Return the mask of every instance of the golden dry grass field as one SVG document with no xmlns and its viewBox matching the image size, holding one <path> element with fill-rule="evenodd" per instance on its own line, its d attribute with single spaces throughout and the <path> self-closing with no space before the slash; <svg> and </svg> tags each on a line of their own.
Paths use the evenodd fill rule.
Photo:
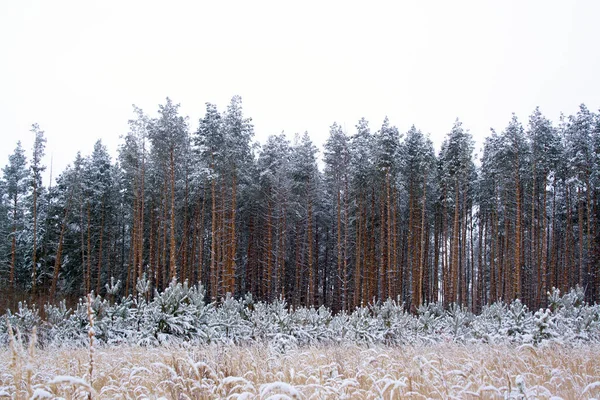
<svg viewBox="0 0 600 400">
<path fill-rule="evenodd" d="M 544 347 L 521 346 L 467 345 L 448 343 L 427 346 L 377 347 L 363 347 L 336 345 L 293 349 L 283 353 L 263 345 L 241 346 L 207 346 L 188 348 L 103 347 L 94 350 L 91 390 L 89 384 L 89 365 L 90 353 L 88 349 L 41 350 L 16 352 L 4 349 L 0 352 L 0 397 L 19 398 L 88 398 L 91 392 L 92 398 L 241 399 L 391 399 L 402 398 L 465 399 L 478 398 L 577 399 L 600 398 L 600 345 L 571 346 L 555 345 Z"/>
</svg>

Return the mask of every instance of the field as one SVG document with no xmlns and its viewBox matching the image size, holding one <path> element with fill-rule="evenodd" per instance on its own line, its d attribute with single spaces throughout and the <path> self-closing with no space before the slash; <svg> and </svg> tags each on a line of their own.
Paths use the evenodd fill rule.
<svg viewBox="0 0 600 400">
<path fill-rule="evenodd" d="M 333 345 L 301 347 L 283 352 L 267 345 L 218 345 L 165 347 L 109 346 L 95 349 L 93 356 L 92 381 L 90 389 L 89 369 L 90 351 L 86 349 L 29 349 L 3 350 L 0 354 L 0 395 L 15 398 L 87 398 L 90 392 L 93 398 L 242 399 L 276 399 L 299 398 L 305 399 L 476 398 L 554 398 L 575 399 L 600 398 L 600 345 L 571 346 L 555 344 L 543 347 L 476 344 L 439 343 L 430 345 L 372 346 Z"/>
</svg>

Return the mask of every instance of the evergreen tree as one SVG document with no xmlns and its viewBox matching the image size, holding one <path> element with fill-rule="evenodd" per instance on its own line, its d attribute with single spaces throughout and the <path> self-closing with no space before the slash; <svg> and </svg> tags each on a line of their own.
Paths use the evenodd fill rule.
<svg viewBox="0 0 600 400">
<path fill-rule="evenodd" d="M 29 176 L 26 166 L 26 158 L 25 153 L 19 141 L 12 155 L 9 156 L 9 163 L 3 170 L 3 175 L 6 187 L 6 192 L 9 215 L 8 221 L 11 227 L 9 236 L 6 239 L 11 242 L 9 275 L 8 280 L 11 287 L 14 289 L 23 271 L 24 239 L 24 218 L 25 214 L 24 199 L 27 192 L 27 180 Z"/>
<path fill-rule="evenodd" d="M 473 141 L 470 133 L 462 128 L 462 123 L 457 119 L 451 131 L 447 136 L 442 146 L 439 158 L 439 180 L 443 219 L 442 247 L 444 247 L 442 261 L 443 300 L 447 304 L 458 302 L 466 304 L 467 296 L 467 278 L 468 270 L 466 264 L 467 259 L 466 254 L 467 247 L 465 242 L 467 229 L 465 216 L 469 216 L 472 203 L 468 196 L 470 183 L 475 181 L 473 177 L 474 166 L 472 161 Z M 452 221 L 452 226 L 450 231 L 450 217 Z"/>
<path fill-rule="evenodd" d="M 335 281 L 335 297 L 339 302 L 334 309 L 339 310 L 345 310 L 349 308 L 349 277 L 348 264 L 351 251 L 349 247 L 349 179 L 350 162 L 349 139 L 338 124 L 334 123 L 331 127 L 329 137 L 324 146 L 325 178 L 328 188 L 331 192 L 331 196 L 335 201 L 336 225 L 334 230 L 336 238 L 336 255 L 337 273 Z"/>
<path fill-rule="evenodd" d="M 308 304 L 314 304 L 315 284 L 316 273 L 315 268 L 315 260 L 314 229 L 315 225 L 314 216 L 314 204 L 316 203 L 320 177 L 316 161 L 317 150 L 306 131 L 301 137 L 297 135 L 292 149 L 290 166 L 291 180 L 291 198 L 290 210 L 294 215 L 289 222 L 293 230 L 292 240 L 290 244 L 293 248 L 294 263 L 292 282 L 290 282 L 288 293 L 293 293 L 293 305 Z"/>
<path fill-rule="evenodd" d="M 256 238 L 260 238 L 260 242 L 254 245 L 260 248 L 260 263 L 249 254 L 247 269 L 247 290 L 256 295 L 273 301 L 277 295 L 285 295 L 284 284 L 286 276 L 287 242 L 288 200 L 290 196 L 290 144 L 285 135 L 270 135 L 260 152 L 257 162 L 260 189 L 258 195 L 260 209 L 261 225 L 260 234 L 256 231 L 252 232 Z"/>
<path fill-rule="evenodd" d="M 161 175 L 165 181 L 164 192 L 166 201 L 164 208 L 165 214 L 169 216 L 168 220 L 169 232 L 169 245 L 168 249 L 169 259 L 168 276 L 170 281 L 178 276 L 177 268 L 176 240 L 176 190 L 175 192 L 176 182 L 183 179 L 183 172 L 180 166 L 181 158 L 189 144 L 188 135 L 187 119 L 178 114 L 179 105 L 167 98 L 165 105 L 159 105 L 159 117 L 150 121 L 148 131 L 148 137 L 152 145 L 151 156 L 156 164 L 161 170 Z M 165 225 L 168 219 L 165 218 Z M 166 252 L 166 248 L 162 250 Z"/>
<path fill-rule="evenodd" d="M 435 156 L 433 146 L 430 140 L 419 131 L 413 125 L 408 132 L 402 147 L 400 160 L 401 178 L 405 191 L 408 195 L 407 212 L 408 216 L 407 237 L 407 249 L 408 253 L 406 257 L 407 265 L 406 272 L 410 278 L 411 284 L 411 302 L 414 309 L 418 308 L 424 300 L 424 289 L 429 294 L 429 279 L 432 273 L 427 268 L 428 221 L 428 190 L 435 166 Z M 429 198 L 432 198 L 430 189 Z"/>
<path fill-rule="evenodd" d="M 31 130 L 35 135 L 33 148 L 33 152 L 31 166 L 31 179 L 32 201 L 32 217 L 33 221 L 32 232 L 32 240 L 33 244 L 32 257 L 32 291 L 35 292 L 37 280 L 37 272 L 39 268 L 37 256 L 38 248 L 37 249 L 38 233 L 38 223 L 39 201 L 40 193 L 43 193 L 42 178 L 41 174 L 46 169 L 42 162 L 42 158 L 44 157 L 46 140 L 44 133 L 40 128 L 38 124 L 34 124 Z"/>
</svg>

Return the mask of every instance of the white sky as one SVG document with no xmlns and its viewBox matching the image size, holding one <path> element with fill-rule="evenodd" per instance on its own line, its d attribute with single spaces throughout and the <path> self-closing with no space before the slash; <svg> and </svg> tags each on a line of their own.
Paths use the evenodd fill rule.
<svg viewBox="0 0 600 400">
<path fill-rule="evenodd" d="M 600 107 L 599 1 L 489 1 L 329 2 L 298 2 L 68 1 L 4 1 L 0 3 L 0 167 L 5 165 L 19 138 L 30 156 L 33 136 L 29 131 L 32 123 L 38 122 L 48 138 L 46 165 L 53 154 L 54 176 L 73 160 L 78 149 L 87 155 L 100 137 L 114 156 L 133 112 L 130 104 L 136 104 L 153 117 L 167 95 L 180 104 L 182 113 L 189 116 L 193 131 L 204 113 L 206 102 L 214 102 L 223 111 L 233 95 L 242 95 L 246 115 L 253 118 L 257 139 L 263 143 L 266 136 L 284 131 L 289 135 L 307 130 L 317 145 L 323 144 L 331 124 L 337 120 L 351 135 L 360 116 L 369 119 L 373 131 L 379 128 L 385 115 L 404 132 L 413 124 L 431 135 L 437 149 L 458 116 L 480 143 L 491 127 L 502 131 L 515 111 L 524 124 L 536 105 L 554 122 L 561 112 L 574 113 L 583 101 L 592 111 Z"/>
</svg>

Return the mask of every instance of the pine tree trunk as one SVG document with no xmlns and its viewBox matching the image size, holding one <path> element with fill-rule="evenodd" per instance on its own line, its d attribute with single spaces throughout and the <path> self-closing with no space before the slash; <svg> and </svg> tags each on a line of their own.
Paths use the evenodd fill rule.
<svg viewBox="0 0 600 400">
<path fill-rule="evenodd" d="M 312 197 L 309 189 L 307 194 L 308 200 L 308 210 L 307 233 L 308 257 L 307 264 L 308 262 L 308 295 L 306 301 L 307 305 L 314 305 L 314 277 L 313 242 L 313 224 Z"/>
<path fill-rule="evenodd" d="M 144 142 L 142 138 L 142 156 L 140 176 L 140 189 L 138 199 L 139 197 L 139 215 L 137 247 L 138 252 L 137 256 L 138 278 L 141 278 L 143 275 L 143 265 L 144 221 L 145 197 L 145 151 Z"/>
<path fill-rule="evenodd" d="M 490 250 L 490 303 L 493 303 L 497 301 L 499 297 L 499 289 L 498 287 L 500 282 L 497 278 L 498 274 L 497 269 L 499 269 L 496 262 L 498 245 L 499 237 L 498 231 L 499 223 L 497 215 L 497 212 L 493 210 L 491 216 L 491 222 L 490 220 L 491 227 Z"/>
<path fill-rule="evenodd" d="M 56 294 L 56 289 L 60 270 L 62 259 L 62 254 L 64 238 L 65 229 L 66 229 L 68 213 L 69 213 L 73 194 L 73 189 L 71 188 L 70 192 L 69 197 L 63 218 L 58 244 L 55 260 L 52 283 L 51 288 L 50 298 L 54 301 Z"/>
<path fill-rule="evenodd" d="M 17 211 L 18 207 L 17 196 L 13 200 L 13 225 L 12 230 L 11 251 L 11 255 L 10 278 L 10 285 L 13 290 L 15 289 L 15 276 L 16 254 L 16 242 L 17 222 L 16 224 L 17 218 Z"/>
<path fill-rule="evenodd" d="M 386 261 L 385 257 L 386 253 L 386 241 L 385 234 L 386 230 L 385 207 L 385 200 L 382 195 L 380 198 L 380 247 L 379 251 L 380 255 L 379 266 L 379 287 L 378 294 L 380 300 L 384 300 L 387 293 L 386 282 L 387 271 L 386 268 Z"/>
<path fill-rule="evenodd" d="M 211 179 L 211 198 L 212 202 L 211 221 L 211 245 L 210 268 L 210 281 L 211 279 L 210 291 L 211 297 L 214 302 L 217 298 L 217 282 L 216 259 L 216 238 L 217 220 L 216 197 L 216 193 L 215 180 L 214 175 Z M 211 168 L 214 174 L 214 162 Z"/>
<path fill-rule="evenodd" d="M 231 242 L 229 261 L 229 272 L 228 270 L 229 282 L 228 286 L 229 288 L 229 292 L 234 296 L 236 289 L 236 266 L 237 244 L 236 219 L 237 207 L 237 184 L 236 175 L 234 171 L 232 190 L 231 229 L 230 228 L 231 235 L 230 244 Z"/>
<path fill-rule="evenodd" d="M 198 260 L 196 272 L 196 280 L 199 281 L 207 283 L 203 274 L 204 256 L 204 231 L 205 209 L 206 204 L 205 197 L 205 190 L 204 188 L 202 198 L 202 203 L 200 219 L 200 225 L 198 231 L 198 239 L 199 243 L 198 256 Z"/>
<path fill-rule="evenodd" d="M 585 275 L 584 250 L 584 229 L 583 198 L 582 189 L 578 187 L 578 195 L 579 199 L 578 210 L 578 221 L 579 243 L 579 276 L 578 285 L 583 288 L 584 287 L 585 279 L 584 281 Z"/>
<path fill-rule="evenodd" d="M 436 210 L 434 226 L 434 248 L 433 273 L 433 278 L 431 296 L 428 300 L 433 302 L 439 301 L 439 273 L 440 251 L 440 238 L 441 232 L 440 211 L 439 213 L 440 208 L 436 204 Z"/>
<path fill-rule="evenodd" d="M 154 234 L 155 236 L 155 228 L 154 205 L 152 201 L 150 211 L 150 226 L 149 231 L 150 229 L 149 246 L 149 260 L 150 274 L 149 279 L 151 287 L 156 288 L 156 270 L 155 253 L 154 255 L 155 247 L 155 242 L 154 244 L 155 239 Z M 109 272 L 108 278 L 110 278 L 110 274 Z"/>
<path fill-rule="evenodd" d="M 36 289 L 37 273 L 37 194 L 37 182 L 34 176 L 33 183 L 33 242 L 32 265 L 32 292 L 35 296 Z"/>
<path fill-rule="evenodd" d="M 280 248 L 278 253 L 280 260 L 278 264 L 278 284 L 277 284 L 279 292 L 283 298 L 285 298 L 286 278 L 285 272 L 286 250 L 287 224 L 287 220 L 286 216 L 287 212 L 285 202 L 281 209 L 282 219 L 283 217 L 282 225 L 280 233 Z"/>
<path fill-rule="evenodd" d="M 417 298 L 416 307 L 418 307 L 422 304 L 423 300 L 422 292 L 423 286 L 423 278 L 425 266 L 426 256 L 425 252 L 426 242 L 425 232 L 426 214 L 426 193 L 427 189 L 426 184 L 426 176 L 424 176 L 423 183 L 422 211 L 421 218 L 421 231 L 420 244 L 421 248 L 419 262 L 419 275 L 417 291 Z"/>
<path fill-rule="evenodd" d="M 218 281 L 217 292 L 219 297 L 224 297 L 226 293 L 227 279 L 226 273 L 227 271 L 227 266 L 229 251 L 229 225 L 227 219 L 227 214 L 225 190 L 225 184 L 224 180 L 220 183 L 221 189 L 221 204 L 219 212 L 217 244 L 217 269 L 218 273 L 217 277 Z"/>
<path fill-rule="evenodd" d="M 105 217 L 104 200 L 103 196 L 102 203 L 102 213 L 100 230 L 100 234 L 98 254 L 97 274 L 96 289 L 96 295 L 100 295 L 101 281 L 101 275 L 102 259 L 103 245 L 104 223 Z"/>
<path fill-rule="evenodd" d="M 459 253 L 459 240 L 460 236 L 459 227 L 459 215 L 460 217 L 459 208 L 459 182 L 456 178 L 454 217 L 453 229 L 452 252 L 451 271 L 450 288 L 450 302 L 457 302 L 458 286 Z"/>
<path fill-rule="evenodd" d="M 483 286 L 484 281 L 483 268 L 483 252 L 487 250 L 484 242 L 487 237 L 486 223 L 487 219 L 480 212 L 479 216 L 478 223 L 479 232 L 478 230 L 478 251 L 477 258 L 478 256 L 477 269 L 477 278 L 475 288 L 475 292 L 476 294 L 474 307 L 476 312 L 480 312 L 481 308 L 484 303 Z"/>
<path fill-rule="evenodd" d="M 375 196 L 375 190 L 373 187 L 372 191 L 371 202 L 371 230 L 372 234 L 370 236 L 370 261 L 368 265 L 369 271 L 369 294 L 367 302 L 374 300 L 378 294 L 377 289 L 378 279 L 376 263 L 375 219 L 377 211 L 376 207 Z"/>
<path fill-rule="evenodd" d="M 171 174 L 170 178 L 171 196 L 170 227 L 170 254 L 169 279 L 172 280 L 177 279 L 176 262 L 176 255 L 175 248 L 176 250 L 175 231 L 175 174 L 174 153 L 174 149 L 171 149 L 170 154 L 170 170 Z"/>
<path fill-rule="evenodd" d="M 87 258 L 86 281 L 86 294 L 89 294 L 91 290 L 91 226 L 90 205 L 88 200 L 87 205 Z"/>
<path fill-rule="evenodd" d="M 557 280 L 557 260 L 558 256 L 556 251 L 558 243 L 557 241 L 556 218 L 556 180 L 553 183 L 553 194 L 552 219 L 551 240 L 551 244 L 550 249 L 551 253 L 549 278 L 551 287 L 559 287 Z"/>
<path fill-rule="evenodd" d="M 161 280 L 162 282 L 161 289 L 165 288 L 169 285 L 168 278 L 167 253 L 167 241 L 169 221 L 168 216 L 168 180 L 166 175 L 165 178 L 163 193 L 163 199 L 162 232 L 161 261 L 162 269 Z"/>
<path fill-rule="evenodd" d="M 301 275 L 303 267 L 301 264 L 301 235 L 299 223 L 297 221 L 296 225 L 295 256 L 295 269 L 294 292 L 294 299 L 293 297 L 294 306 L 297 307 L 300 305 L 300 296 L 302 291 L 301 286 Z"/>
<path fill-rule="evenodd" d="M 393 297 L 392 291 L 393 289 L 393 274 L 394 272 L 392 264 L 392 232 L 391 199 L 390 190 L 391 192 L 390 175 L 389 170 L 386 175 L 386 189 L 387 227 L 387 234 L 386 232 L 387 241 L 386 278 L 387 292 L 386 296 L 389 298 Z"/>
<path fill-rule="evenodd" d="M 181 245 L 182 252 L 181 271 L 181 281 L 183 282 L 187 280 L 192 284 L 193 278 L 193 268 L 190 267 L 188 259 L 189 242 L 189 232 L 190 230 L 188 218 L 189 191 L 188 184 L 188 169 L 186 164 L 185 169 L 185 180 L 184 203 L 184 211 L 183 224 L 184 230 L 183 239 Z"/>
<path fill-rule="evenodd" d="M 393 267 L 394 271 L 394 289 L 393 293 L 394 297 L 398 296 L 402 297 L 403 291 L 403 281 L 402 270 L 403 266 L 401 262 L 399 264 L 398 255 L 398 236 L 399 236 L 397 219 L 398 217 L 398 212 L 397 208 L 398 204 L 398 196 L 397 191 L 395 188 L 392 193 L 392 259 L 391 263 Z"/>
<path fill-rule="evenodd" d="M 337 303 L 335 307 L 336 311 L 342 309 L 342 287 L 343 283 L 342 270 L 342 229 L 341 225 L 342 221 L 341 216 L 341 193 L 339 183 L 336 182 L 337 210 L 337 230 L 336 228 L 337 235 L 337 278 L 335 282 L 335 288 L 336 286 L 335 295 L 336 298 L 335 302 Z"/>
<path fill-rule="evenodd" d="M 570 194 L 570 190 L 569 185 L 566 185 L 566 197 L 567 217 L 567 221 L 565 235 L 564 267 L 563 269 L 561 289 L 564 294 L 572 285 L 573 278 L 572 249 L 572 232 L 573 234 Z"/>
<path fill-rule="evenodd" d="M 417 249 L 416 246 L 416 240 L 417 230 L 415 226 L 415 211 L 414 186 L 412 181 L 409 186 L 408 209 L 408 230 L 407 235 L 408 249 L 407 247 L 408 270 L 410 281 L 410 287 L 411 309 L 414 313 L 416 310 L 418 299 L 417 300 L 418 292 L 418 266 L 415 261 Z"/>
<path fill-rule="evenodd" d="M 529 255 L 530 253 L 529 261 L 531 268 L 532 278 L 535 274 L 536 277 L 534 285 L 530 285 L 528 290 L 531 300 L 533 300 L 533 296 L 535 293 L 535 306 L 538 306 L 541 300 L 539 288 L 539 283 L 541 279 L 541 272 L 539 264 L 540 259 L 539 259 L 537 251 L 538 245 L 538 235 L 536 235 L 537 230 L 536 225 L 537 221 L 535 212 L 536 208 L 535 206 L 537 201 L 536 196 L 536 187 L 537 183 L 536 172 L 536 163 L 534 162 L 532 169 L 532 183 L 531 206 L 531 220 L 530 233 L 531 241 L 529 249 Z"/>
<path fill-rule="evenodd" d="M 271 193 L 270 188 L 267 194 L 267 229 L 266 248 L 267 246 L 266 255 L 267 272 L 266 276 L 267 280 L 266 285 L 266 292 L 268 300 L 273 300 L 273 290 L 272 286 L 273 282 L 273 274 L 272 257 L 273 253 L 272 238 L 272 203 L 270 197 Z"/>
<path fill-rule="evenodd" d="M 363 216 L 362 203 L 362 192 L 358 198 L 358 203 L 355 234 L 356 238 L 355 259 L 354 284 L 354 307 L 360 306 L 361 302 L 361 267 L 362 231 Z"/>
<path fill-rule="evenodd" d="M 544 187 L 542 208 L 540 217 L 542 222 L 541 231 L 542 235 L 541 242 L 542 240 L 541 259 L 540 267 L 541 273 L 540 292 L 540 304 L 538 304 L 538 307 L 542 307 L 545 303 L 545 294 L 548 289 L 547 286 L 547 265 L 548 241 L 546 228 L 547 216 L 546 208 L 547 204 L 546 178 L 544 178 L 544 182 L 543 187 Z"/>
<path fill-rule="evenodd" d="M 248 236 L 247 259 L 247 264 L 245 273 L 246 275 L 246 290 L 250 292 L 253 296 L 258 297 L 257 288 L 258 284 L 255 280 L 255 271 L 254 271 L 257 267 L 257 263 L 255 254 L 256 252 L 254 247 L 255 243 L 254 232 L 254 218 L 251 213 L 249 217 L 248 228 Z"/>
<path fill-rule="evenodd" d="M 522 224 L 521 201 L 521 192 L 519 178 L 520 177 L 516 176 L 516 212 L 515 235 L 515 266 L 514 289 L 513 287 L 514 294 L 514 298 L 521 299 L 522 275 L 521 277 L 522 261 Z"/>
<path fill-rule="evenodd" d="M 461 253 L 460 262 L 460 266 L 459 281 L 461 282 L 460 287 L 460 301 L 462 305 L 467 305 L 467 289 L 468 279 L 467 275 L 468 271 L 468 259 L 467 252 L 468 254 L 467 231 L 468 226 L 467 219 L 468 217 L 467 212 L 468 206 L 466 197 L 468 189 L 466 187 L 463 191 L 463 215 L 461 224 L 462 226 L 462 237 L 460 255 Z"/>
<path fill-rule="evenodd" d="M 348 247 L 349 225 L 349 214 L 348 183 L 348 179 L 347 174 L 345 174 L 344 181 L 345 186 L 344 191 L 344 224 L 343 255 L 343 269 L 342 273 L 343 278 L 342 282 L 343 286 L 343 309 L 345 310 L 349 309 L 350 304 L 350 300 L 348 294 Z"/>
</svg>

